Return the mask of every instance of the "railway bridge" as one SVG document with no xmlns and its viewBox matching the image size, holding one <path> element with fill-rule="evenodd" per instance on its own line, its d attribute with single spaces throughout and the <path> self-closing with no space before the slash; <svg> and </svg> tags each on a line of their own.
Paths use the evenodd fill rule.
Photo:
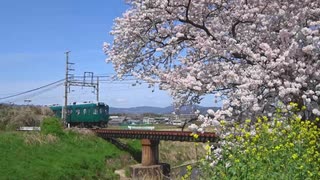
<svg viewBox="0 0 320 180">
<path fill-rule="evenodd" d="M 164 170 L 163 165 L 159 164 L 159 144 L 160 140 L 171 141 L 177 141 L 200 142 L 216 142 L 217 138 L 216 134 L 207 132 L 197 134 L 197 138 L 192 137 L 192 132 L 187 131 L 161 131 L 139 130 L 123 130 L 101 129 L 92 129 L 98 136 L 108 140 L 108 139 L 113 138 L 122 138 L 137 139 L 141 139 L 142 149 L 142 153 L 141 167 L 134 169 L 142 170 L 141 169 L 142 166 L 144 170 L 145 169 L 154 169 L 154 167 L 159 167 L 163 172 Z M 136 174 L 133 169 L 132 176 Z M 169 170 L 170 172 L 170 165 Z"/>
</svg>

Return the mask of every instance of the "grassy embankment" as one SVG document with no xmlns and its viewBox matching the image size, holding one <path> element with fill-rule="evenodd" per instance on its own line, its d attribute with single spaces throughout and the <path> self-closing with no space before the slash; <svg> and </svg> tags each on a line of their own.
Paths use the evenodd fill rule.
<svg viewBox="0 0 320 180">
<path fill-rule="evenodd" d="M 48 128 L 43 128 L 43 131 L 39 132 L 0 132 L 0 173 L 1 179 L 117 179 L 117 176 L 113 170 L 122 168 L 127 165 L 136 163 L 129 154 L 120 150 L 113 145 L 89 133 L 84 134 L 79 132 L 59 130 L 51 124 Z"/>
</svg>

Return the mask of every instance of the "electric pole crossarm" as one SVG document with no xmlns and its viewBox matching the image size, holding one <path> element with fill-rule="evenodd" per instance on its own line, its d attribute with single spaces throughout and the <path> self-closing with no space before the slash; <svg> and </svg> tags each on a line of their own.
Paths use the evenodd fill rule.
<svg viewBox="0 0 320 180">
<path fill-rule="evenodd" d="M 93 88 L 97 87 L 97 83 L 90 83 L 76 82 L 69 82 L 69 85 L 72 86 L 78 86 L 91 87 L 95 87 Z"/>
</svg>

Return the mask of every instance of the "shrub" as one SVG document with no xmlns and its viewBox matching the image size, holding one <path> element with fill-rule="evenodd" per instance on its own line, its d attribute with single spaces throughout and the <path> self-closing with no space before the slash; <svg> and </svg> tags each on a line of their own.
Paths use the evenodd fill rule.
<svg viewBox="0 0 320 180">
<path fill-rule="evenodd" d="M 47 107 L 26 106 L 16 106 L 4 105 L 0 104 L 0 130 L 13 130 L 19 128 L 17 127 L 26 126 L 40 126 L 41 122 L 44 118 L 49 116 L 53 116 L 53 112 Z"/>
<path fill-rule="evenodd" d="M 46 118 L 42 121 L 41 126 L 41 131 L 42 133 L 47 135 L 48 134 L 53 134 L 59 136 L 64 135 L 63 127 L 61 122 L 60 122 L 58 118 L 53 117 L 50 117 Z"/>
<path fill-rule="evenodd" d="M 208 152 L 207 160 L 202 159 L 201 169 L 205 178 L 220 179 L 320 179 L 320 144 L 318 143 L 320 139 L 320 130 L 315 123 L 319 123 L 319 117 L 312 121 L 308 120 L 302 120 L 298 112 L 291 112 L 291 115 L 284 118 L 279 113 L 271 118 L 264 117 L 259 117 L 255 123 L 248 119 L 244 124 L 239 124 L 229 127 L 223 124 L 223 129 L 224 133 L 221 137 L 220 143 L 221 147 Z"/>
</svg>

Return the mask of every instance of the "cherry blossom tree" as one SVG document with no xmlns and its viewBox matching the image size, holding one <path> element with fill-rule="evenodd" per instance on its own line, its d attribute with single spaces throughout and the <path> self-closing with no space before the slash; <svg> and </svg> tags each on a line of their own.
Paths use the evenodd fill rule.
<svg viewBox="0 0 320 180">
<path fill-rule="evenodd" d="M 104 50 L 108 57 L 107 61 L 112 62 L 119 77 L 127 75 L 132 75 L 151 84 L 159 83 L 161 89 L 169 90 L 178 104 L 198 103 L 204 95 L 213 94 L 218 98 L 224 99 L 221 110 L 209 113 L 215 118 L 207 118 L 212 120 L 227 119 L 227 118 L 240 119 L 244 117 L 259 115 L 267 115 L 273 112 L 275 106 L 296 102 L 301 106 L 305 106 L 310 114 L 320 116 L 319 106 L 320 102 L 320 1 L 315 0 L 160 0 L 129 0 L 128 3 L 132 6 L 121 17 L 116 19 L 111 33 L 114 37 L 113 45 L 104 44 Z"/>
</svg>

